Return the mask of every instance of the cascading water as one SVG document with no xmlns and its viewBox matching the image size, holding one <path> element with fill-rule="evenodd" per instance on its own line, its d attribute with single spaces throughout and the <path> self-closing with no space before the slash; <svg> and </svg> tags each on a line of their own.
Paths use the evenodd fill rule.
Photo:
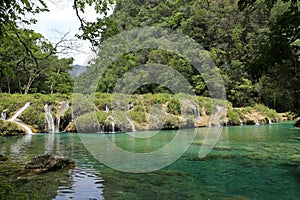
<svg viewBox="0 0 300 200">
<path fill-rule="evenodd" d="M 255 117 L 255 125 L 258 125 L 256 126 L 260 125 L 257 119 Z"/>
<path fill-rule="evenodd" d="M 243 124 L 242 120 L 239 118 L 240 125 L 242 126 Z"/>
<path fill-rule="evenodd" d="M 51 112 L 51 108 L 47 105 L 49 104 L 45 104 L 44 108 L 45 112 L 45 132 L 52 133 L 54 133 L 55 129 L 54 122 Z"/>
<path fill-rule="evenodd" d="M 60 119 L 60 117 L 68 110 L 69 106 L 69 104 L 67 102 L 63 101 L 60 106 L 59 111 L 57 114 L 56 119 L 57 124 L 56 122 L 55 132 L 57 133 L 61 130 L 59 130 L 60 126 L 61 117 Z"/>
<path fill-rule="evenodd" d="M 2 120 L 6 120 L 6 110 L 7 109 L 3 110 L 1 114 L 1 118 L 0 119 Z"/>
<path fill-rule="evenodd" d="M 268 119 L 269 124 L 273 124 L 274 123 L 270 120 L 272 119 Z"/>
<path fill-rule="evenodd" d="M 130 118 L 126 115 L 126 117 L 131 127 L 131 131 L 133 132 L 137 131 L 136 130 L 135 126 Z"/>
<path fill-rule="evenodd" d="M 115 124 L 113 116 L 112 119 L 112 133 L 115 133 Z"/>
<path fill-rule="evenodd" d="M 108 113 L 109 111 L 109 107 L 106 103 L 105 110 L 105 112 Z"/>
<path fill-rule="evenodd" d="M 15 121 L 15 123 L 16 123 L 20 126 L 24 128 L 25 132 L 28 134 L 33 134 L 32 130 L 27 126 L 25 124 L 18 122 Z"/>
<path fill-rule="evenodd" d="M 57 124 L 56 125 L 55 132 L 58 133 L 59 132 L 60 122 L 60 114 L 57 119 Z"/>
<path fill-rule="evenodd" d="M 26 102 L 26 104 L 13 115 L 8 121 L 15 121 L 17 117 L 21 115 L 23 111 L 24 111 L 30 106 L 30 102 Z"/>
<path fill-rule="evenodd" d="M 195 105 L 194 112 L 197 118 L 200 118 L 200 113 L 197 107 Z"/>
<path fill-rule="evenodd" d="M 30 105 L 30 102 L 26 102 L 26 104 L 13 115 L 13 117 L 6 121 L 10 121 L 15 123 L 24 128 L 25 132 L 28 134 L 33 134 L 32 130 L 26 125 L 20 122 L 15 121 L 19 115 L 20 116 Z"/>
</svg>

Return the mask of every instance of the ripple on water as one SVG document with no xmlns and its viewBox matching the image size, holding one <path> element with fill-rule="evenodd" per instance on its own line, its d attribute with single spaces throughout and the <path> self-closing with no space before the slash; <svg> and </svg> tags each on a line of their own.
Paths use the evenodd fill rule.
<svg viewBox="0 0 300 200">
<path fill-rule="evenodd" d="M 67 185 L 63 185 L 63 184 L 59 187 L 57 193 L 59 194 L 53 199 L 55 200 L 72 199 L 84 200 L 82 199 L 95 199 L 99 200 L 104 199 L 102 190 L 103 188 L 103 183 L 102 185 L 103 180 L 102 178 L 92 173 L 81 168 L 75 168 L 75 169 L 71 171 L 72 180 L 73 182 L 71 186 Z"/>
</svg>

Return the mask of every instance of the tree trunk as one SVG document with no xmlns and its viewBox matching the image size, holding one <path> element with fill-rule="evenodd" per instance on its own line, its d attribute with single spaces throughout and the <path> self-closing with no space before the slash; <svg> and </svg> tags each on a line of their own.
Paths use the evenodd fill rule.
<svg viewBox="0 0 300 200">
<path fill-rule="evenodd" d="M 25 87 L 24 94 L 28 94 L 30 88 L 34 80 L 32 77 L 29 77 L 28 81 Z"/>
<path fill-rule="evenodd" d="M 9 77 L 6 77 L 7 81 L 8 93 L 10 94 L 11 93 L 10 84 Z"/>
<path fill-rule="evenodd" d="M 50 90 L 51 94 L 53 94 L 54 90 L 54 83 L 51 83 Z"/>
</svg>

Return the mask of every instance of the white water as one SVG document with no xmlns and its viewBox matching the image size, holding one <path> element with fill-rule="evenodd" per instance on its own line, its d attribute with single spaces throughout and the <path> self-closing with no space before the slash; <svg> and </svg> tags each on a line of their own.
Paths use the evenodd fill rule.
<svg viewBox="0 0 300 200">
<path fill-rule="evenodd" d="M 56 134 L 57 133 L 61 130 L 59 130 L 60 126 L 60 121 L 61 121 L 60 117 L 68 110 L 69 106 L 69 105 L 68 103 L 64 101 L 65 102 L 61 102 L 63 103 L 61 104 L 59 112 L 56 117 L 57 118 L 57 122 L 55 130 Z"/>
<path fill-rule="evenodd" d="M 194 111 L 197 118 L 200 118 L 200 114 L 199 110 L 195 105 Z"/>
<path fill-rule="evenodd" d="M 2 120 L 6 120 L 6 110 L 7 109 L 3 110 L 1 114 L 1 118 L 0 119 Z"/>
<path fill-rule="evenodd" d="M 113 117 L 112 120 L 112 133 L 115 133 L 115 123 Z"/>
<path fill-rule="evenodd" d="M 105 107 L 105 112 L 109 113 L 107 112 L 109 112 L 109 108 L 107 104 Z"/>
<path fill-rule="evenodd" d="M 126 115 L 126 117 L 129 123 L 130 123 L 132 133 L 133 132 L 137 131 L 136 130 L 135 126 L 130 118 Z"/>
<path fill-rule="evenodd" d="M 240 125 L 242 126 L 243 124 L 242 120 L 239 118 Z"/>
<path fill-rule="evenodd" d="M 6 121 L 10 121 L 15 123 L 24 128 L 24 129 L 27 134 L 33 134 L 32 130 L 26 125 L 20 122 L 15 121 L 19 115 L 20 116 L 30 105 L 30 102 L 27 102 L 24 106 L 15 113 L 15 115 L 12 115 L 14 116 Z"/>
<path fill-rule="evenodd" d="M 194 108 L 194 113 L 196 117 L 196 119 L 201 120 L 202 120 L 201 115 L 200 117 L 200 112 L 198 108 L 198 106 L 193 104 Z"/>
<path fill-rule="evenodd" d="M 15 121 L 17 117 L 21 115 L 23 111 L 24 111 L 30 106 L 30 102 L 27 102 L 26 104 L 13 115 L 12 118 L 11 118 L 7 121 Z"/>
<path fill-rule="evenodd" d="M 60 122 L 60 114 L 57 119 L 57 122 L 55 132 L 58 133 L 59 132 Z"/>
<path fill-rule="evenodd" d="M 15 121 L 13 122 L 24 128 L 25 132 L 28 134 L 33 134 L 32 130 L 26 125 L 20 122 L 17 122 Z"/>
<path fill-rule="evenodd" d="M 48 130 L 45 130 L 45 132 L 54 133 L 55 129 L 54 121 L 51 113 L 51 108 L 47 105 L 49 104 L 45 104 L 44 108 L 45 112 L 45 122 L 47 127 L 44 128 Z"/>
<path fill-rule="evenodd" d="M 208 124 L 209 129 L 211 126 L 212 128 L 212 123 L 210 121 Z"/>
<path fill-rule="evenodd" d="M 270 118 L 269 120 L 268 118 L 269 124 L 273 124 L 273 123 Z"/>
<path fill-rule="evenodd" d="M 255 119 L 255 125 L 258 125 L 256 126 L 260 125 L 257 119 Z"/>
</svg>

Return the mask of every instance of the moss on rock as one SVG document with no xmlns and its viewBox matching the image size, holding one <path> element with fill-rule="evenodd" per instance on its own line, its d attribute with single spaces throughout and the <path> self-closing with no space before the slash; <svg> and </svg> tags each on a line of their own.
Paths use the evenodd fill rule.
<svg viewBox="0 0 300 200">
<path fill-rule="evenodd" d="M 15 123 L 13 122 L 8 121 L 4 121 L 0 120 L 0 136 L 10 136 L 25 135 L 26 133 L 24 129 Z"/>
</svg>

